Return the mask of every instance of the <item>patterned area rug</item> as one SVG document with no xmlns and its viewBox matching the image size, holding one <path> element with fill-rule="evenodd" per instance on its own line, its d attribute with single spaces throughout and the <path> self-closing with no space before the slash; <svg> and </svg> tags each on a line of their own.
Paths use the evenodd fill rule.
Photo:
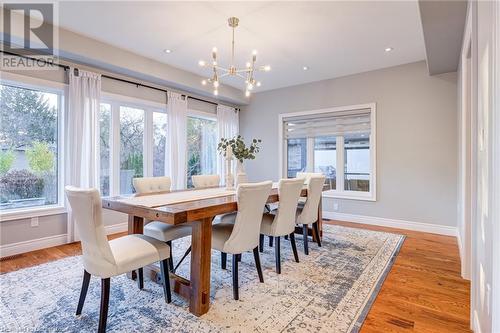
<svg viewBox="0 0 500 333">
<path fill-rule="evenodd" d="M 251 252 L 244 254 L 239 270 L 240 282 L 240 301 L 235 301 L 232 297 L 231 259 L 229 255 L 227 270 L 220 269 L 220 253 L 212 251 L 211 309 L 207 314 L 199 318 L 189 314 L 187 301 L 173 293 L 173 303 L 165 304 L 161 286 L 146 279 L 144 289 L 139 291 L 135 282 L 128 279 L 124 275 L 112 278 L 108 324 L 108 332 L 358 332 L 404 240 L 404 236 L 399 235 L 338 226 L 325 225 L 322 247 L 310 242 L 310 256 L 303 255 L 302 238 L 297 236 L 300 264 L 294 261 L 289 241 L 282 240 L 282 275 L 275 274 L 274 248 L 270 248 L 266 239 L 265 251 L 261 255 L 265 283 L 259 283 Z M 1 299 L 0 310 L 0 332 L 93 332 L 97 330 L 99 309 L 100 283 L 98 278 L 92 278 L 82 316 L 78 318 L 74 315 L 79 295 L 83 272 L 79 257 L 71 257 L 0 276 Z M 177 261 L 189 244 L 189 239 L 174 242 L 174 257 Z M 179 267 L 178 274 L 189 277 L 189 259 Z"/>
</svg>

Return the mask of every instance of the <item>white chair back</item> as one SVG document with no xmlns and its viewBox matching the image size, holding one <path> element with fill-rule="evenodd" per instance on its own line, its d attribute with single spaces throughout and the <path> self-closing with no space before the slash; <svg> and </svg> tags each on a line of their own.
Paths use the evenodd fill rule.
<svg viewBox="0 0 500 333">
<path fill-rule="evenodd" d="M 193 175 L 192 177 L 192 181 L 195 188 L 202 188 L 215 187 L 219 186 L 220 182 L 220 176 L 215 174 L 213 175 Z"/>
<path fill-rule="evenodd" d="M 300 214 L 297 219 L 297 224 L 312 224 L 318 220 L 318 211 L 324 183 L 326 177 L 322 175 L 322 176 L 311 176 L 307 188 L 307 199 L 301 213 Z"/>
<path fill-rule="evenodd" d="M 107 239 L 102 219 L 102 205 L 100 196 L 97 189 L 83 189 L 71 186 L 65 186 L 65 192 L 69 202 L 81 242 L 83 255 L 84 267 L 91 274 L 99 276 L 113 269 L 116 263 Z"/>
<path fill-rule="evenodd" d="M 247 251 L 253 250 L 259 243 L 260 228 L 264 206 L 269 196 L 272 186 L 272 181 L 265 181 L 267 182 L 240 184 L 237 189 L 237 195 L 238 209 L 233 230 L 230 236 L 224 245 L 224 252 L 229 253 L 238 254 Z"/>
<path fill-rule="evenodd" d="M 170 177 L 164 176 L 160 177 L 151 177 L 133 178 L 133 185 L 136 191 L 136 193 L 141 194 L 170 191 L 171 189 L 171 181 Z"/>
<path fill-rule="evenodd" d="M 307 185 L 312 177 L 319 177 L 324 175 L 320 172 L 297 172 L 296 174 L 296 178 L 299 178 L 304 179 L 304 184 Z"/>
<path fill-rule="evenodd" d="M 303 179 L 281 179 L 278 186 L 279 198 L 279 204 L 278 209 L 271 227 L 272 234 L 277 235 L 288 235 L 294 231 L 296 223 L 296 212 L 298 203 L 303 186 Z"/>
</svg>

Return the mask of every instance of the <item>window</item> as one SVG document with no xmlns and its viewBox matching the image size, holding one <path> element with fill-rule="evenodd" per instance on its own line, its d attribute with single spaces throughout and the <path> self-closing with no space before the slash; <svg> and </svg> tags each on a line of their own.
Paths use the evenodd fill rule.
<svg viewBox="0 0 500 333">
<path fill-rule="evenodd" d="M 153 176 L 165 176 L 165 160 L 166 146 L 167 124 L 167 114 L 165 113 L 154 112 L 153 115 Z"/>
<path fill-rule="evenodd" d="M 5 212 L 28 208 L 51 206 L 58 204 L 60 200 L 59 159 L 59 115 L 61 110 L 63 91 L 44 87 L 24 85 L 20 83 L 3 81 L 0 85 L 0 211 Z"/>
<path fill-rule="evenodd" d="M 144 155 L 143 157 L 144 147 L 143 141 L 144 133 L 144 110 L 136 108 L 121 106 L 120 109 L 120 194 L 129 194 L 134 193 L 133 183 L 132 182 L 133 178 L 144 176 Z"/>
<path fill-rule="evenodd" d="M 281 156 L 283 171 L 289 177 L 295 177 L 298 171 L 315 172 L 322 172 L 326 177 L 326 183 L 330 189 L 324 196 L 354 199 L 375 200 L 376 196 L 375 175 L 376 158 L 375 149 L 375 133 L 376 129 L 375 104 L 353 106 L 284 114 L 280 115 L 280 120 L 283 155 Z"/>
<path fill-rule="evenodd" d="M 326 137 L 318 137 L 314 138 L 314 172 L 319 172 L 323 173 L 326 177 L 326 181 L 330 186 L 331 189 L 336 189 L 336 175 L 337 161 L 336 136 L 328 136 Z"/>
<path fill-rule="evenodd" d="M 215 119 L 206 117 L 189 116 L 187 120 L 187 184 L 188 188 L 193 187 L 191 179 L 192 175 L 207 174 L 215 174 L 217 171 L 216 159 L 217 155 L 217 123 Z"/>
<path fill-rule="evenodd" d="M 117 195 L 122 194 L 126 195 L 134 193 L 133 179 L 139 177 L 162 176 L 165 172 L 165 155 L 167 127 L 167 120 L 166 105 L 109 94 L 105 94 L 100 107 L 100 190 L 102 196 Z"/>
<path fill-rule="evenodd" d="M 102 196 L 110 196 L 110 168 L 111 164 L 110 155 L 110 148 L 111 114 L 111 105 L 107 103 L 101 103 L 100 108 L 100 175 L 100 190 Z"/>
</svg>

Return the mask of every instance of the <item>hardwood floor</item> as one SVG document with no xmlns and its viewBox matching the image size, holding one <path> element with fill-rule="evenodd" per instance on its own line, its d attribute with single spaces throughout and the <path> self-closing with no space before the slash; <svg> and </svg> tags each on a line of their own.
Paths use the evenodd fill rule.
<svg viewBox="0 0 500 333">
<path fill-rule="evenodd" d="M 460 262 L 457 244 L 455 237 L 450 237 L 404 230 L 335 221 L 325 221 L 325 223 L 404 234 L 407 238 L 364 323 L 361 332 L 404 332 L 408 331 L 421 332 L 470 332 L 469 325 L 470 283 L 460 278 Z M 78 255 L 82 252 L 79 243 L 73 243 L 31 252 L 0 261 L 0 274 L 36 265 L 70 256 Z M 124 234 L 115 234 L 109 238 L 119 237 Z"/>
</svg>

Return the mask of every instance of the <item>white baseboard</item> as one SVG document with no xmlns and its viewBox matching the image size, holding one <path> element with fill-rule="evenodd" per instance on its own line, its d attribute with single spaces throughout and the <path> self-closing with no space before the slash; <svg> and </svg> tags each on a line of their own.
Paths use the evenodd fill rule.
<svg viewBox="0 0 500 333">
<path fill-rule="evenodd" d="M 456 227 L 445 226 L 426 223 L 378 217 L 367 216 L 334 212 L 328 211 L 323 211 L 323 217 L 329 219 L 349 222 L 366 224 L 394 228 L 437 234 L 456 237 L 458 233 Z"/>
<path fill-rule="evenodd" d="M 61 245 L 68 243 L 67 240 L 67 234 L 63 234 L 59 235 L 55 235 L 26 241 L 3 245 L 0 246 L 0 258 L 28 252 Z M 107 235 L 122 232 L 127 231 L 128 225 L 126 222 L 117 224 L 105 226 L 105 231 Z"/>
<path fill-rule="evenodd" d="M 107 235 L 123 232 L 128 230 L 128 224 L 126 221 L 125 223 L 121 223 L 105 226 L 105 230 Z"/>
<path fill-rule="evenodd" d="M 32 251 L 65 244 L 67 241 L 67 234 L 60 234 L 62 235 L 57 235 L 40 238 L 32 240 L 24 241 L 0 246 L 0 257 L 5 257 Z"/>
</svg>

